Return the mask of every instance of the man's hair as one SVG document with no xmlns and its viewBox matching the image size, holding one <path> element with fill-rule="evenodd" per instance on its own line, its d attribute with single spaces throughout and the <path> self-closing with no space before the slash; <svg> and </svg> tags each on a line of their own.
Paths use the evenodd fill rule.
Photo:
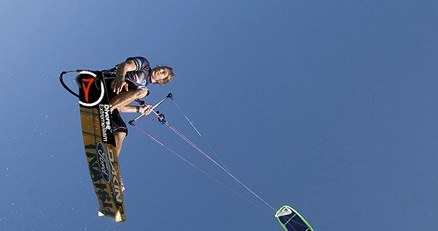
<svg viewBox="0 0 438 231">
<path fill-rule="evenodd" d="M 162 66 L 157 66 L 153 68 L 153 70 L 157 69 L 161 69 L 162 68 L 167 70 L 168 72 L 168 76 L 160 81 L 159 80 L 158 84 L 162 85 L 166 84 L 172 80 L 174 76 L 173 69 L 169 66 L 165 66 L 166 65 Z"/>
</svg>

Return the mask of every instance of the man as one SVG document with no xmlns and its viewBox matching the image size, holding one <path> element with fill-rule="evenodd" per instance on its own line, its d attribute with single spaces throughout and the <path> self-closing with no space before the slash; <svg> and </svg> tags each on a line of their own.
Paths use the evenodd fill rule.
<svg viewBox="0 0 438 231">
<path fill-rule="evenodd" d="M 129 105 L 134 101 L 147 96 L 149 92 L 146 86 L 150 83 L 163 85 L 172 80 L 174 76 L 172 68 L 167 66 L 158 66 L 151 69 L 148 60 L 143 57 L 131 57 L 109 70 L 103 71 L 106 85 L 106 88 L 111 88 L 108 91 L 114 128 L 115 141 L 116 145 L 116 156 L 119 156 L 124 140 L 127 135 L 128 131 L 127 127 L 120 115 L 120 112 L 148 114 L 151 113 L 151 106 L 147 104 L 140 106 Z"/>
</svg>

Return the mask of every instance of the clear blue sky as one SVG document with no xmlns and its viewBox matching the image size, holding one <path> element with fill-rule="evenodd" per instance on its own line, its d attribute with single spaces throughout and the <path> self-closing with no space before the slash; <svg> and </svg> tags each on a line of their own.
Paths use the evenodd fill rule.
<svg viewBox="0 0 438 231">
<path fill-rule="evenodd" d="M 130 56 L 139 55 L 147 57 L 154 66 L 164 64 L 174 67 L 176 78 L 166 87 L 152 87 L 148 102 L 155 102 L 169 92 L 201 130 L 210 144 L 235 175 L 276 208 L 288 204 L 299 210 L 317 230 L 434 230 L 438 225 L 438 171 L 438 13 L 438 1 L 383 0 L 379 1 L 261 0 L 206 1 L 202 0 L 100 1 L 13 0 L 1 2 L 0 17 L 1 121 L 0 152 L 0 230 L 106 230 L 212 230 L 280 230 L 271 210 L 253 198 L 166 130 L 147 117 L 139 124 L 186 157 L 240 193 L 245 199 L 237 196 L 192 168 L 134 129 L 130 130 L 120 161 L 126 187 L 125 198 L 127 221 L 119 224 L 96 215 L 98 205 L 92 187 L 83 150 L 77 101 L 59 85 L 58 76 L 61 71 L 80 68 L 101 69 L 111 67 Z M 169 121 L 196 141 L 196 136 L 171 103 L 162 107 Z M 134 115 L 125 115 L 127 121 Z"/>
</svg>

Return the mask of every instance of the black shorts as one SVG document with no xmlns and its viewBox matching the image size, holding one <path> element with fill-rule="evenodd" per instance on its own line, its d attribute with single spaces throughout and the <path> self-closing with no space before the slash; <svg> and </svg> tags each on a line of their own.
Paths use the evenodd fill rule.
<svg viewBox="0 0 438 231">
<path fill-rule="evenodd" d="M 126 124 L 121 117 L 121 116 L 118 110 L 113 110 L 112 115 L 113 127 L 113 131 L 116 132 L 122 132 L 126 133 L 126 137 L 128 134 L 128 129 L 126 125 Z"/>
</svg>

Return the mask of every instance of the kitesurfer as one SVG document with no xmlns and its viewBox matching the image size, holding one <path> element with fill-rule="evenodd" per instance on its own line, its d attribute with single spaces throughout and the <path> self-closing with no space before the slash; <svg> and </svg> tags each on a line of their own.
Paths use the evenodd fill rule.
<svg viewBox="0 0 438 231">
<path fill-rule="evenodd" d="M 143 57 L 130 57 L 123 62 L 117 65 L 113 69 L 103 71 L 103 73 L 108 90 L 112 117 L 114 126 L 113 128 L 115 136 L 116 148 L 116 155 L 119 156 L 124 140 L 128 133 L 127 127 L 120 115 L 120 112 L 148 114 L 151 113 L 151 106 L 145 103 L 141 106 L 134 106 L 130 104 L 137 99 L 141 99 L 149 94 L 147 87 L 148 84 L 158 84 L 163 85 L 168 83 L 174 76 L 172 67 L 166 66 L 159 66 L 151 68 L 148 60 Z"/>
</svg>

